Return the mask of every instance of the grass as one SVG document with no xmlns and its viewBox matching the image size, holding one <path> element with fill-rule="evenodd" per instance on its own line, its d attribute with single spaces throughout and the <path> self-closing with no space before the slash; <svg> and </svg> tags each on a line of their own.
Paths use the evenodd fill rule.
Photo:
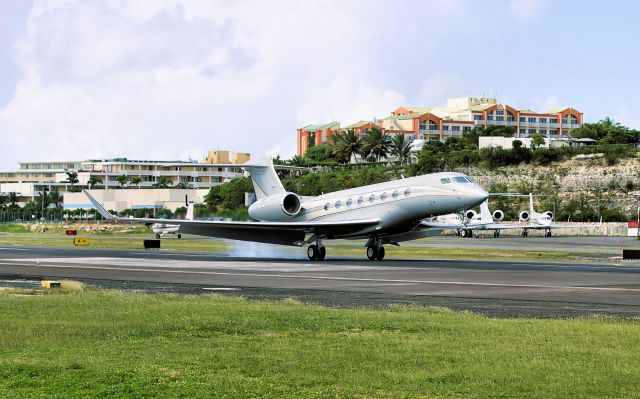
<svg viewBox="0 0 640 399">
<path fill-rule="evenodd" d="M 598 318 L 571 320 L 496 319 L 443 309 L 394 306 L 384 309 L 334 309 L 300 304 L 296 299 L 279 302 L 249 301 L 238 297 L 157 295 L 90 290 L 66 295 L 45 295 L 29 297 L 2 297 L 0 301 L 0 398 L 150 397 L 231 398 L 315 397 L 319 398 L 504 397 L 550 398 L 561 397 L 638 397 L 640 326 L 638 322 Z"/>
</svg>

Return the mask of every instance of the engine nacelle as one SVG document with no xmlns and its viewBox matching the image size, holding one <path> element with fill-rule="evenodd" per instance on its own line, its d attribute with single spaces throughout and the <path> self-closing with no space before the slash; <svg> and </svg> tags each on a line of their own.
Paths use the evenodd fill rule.
<svg viewBox="0 0 640 399">
<path fill-rule="evenodd" d="M 545 212 L 545 215 L 549 217 L 550 220 L 553 220 L 553 212 L 549 211 Z"/>
<path fill-rule="evenodd" d="M 529 212 L 525 211 L 523 211 L 519 213 L 519 221 L 524 222 L 528 221 L 530 217 Z"/>
<path fill-rule="evenodd" d="M 257 201 L 249 207 L 249 216 L 254 219 L 262 221 L 284 221 L 296 216 L 300 213 L 302 209 L 300 197 L 294 193 L 287 192 L 273 195 L 261 199 Z"/>
<path fill-rule="evenodd" d="M 477 215 L 477 213 L 476 212 L 472 210 L 467 210 L 465 214 L 465 218 L 469 221 L 476 217 Z"/>
<path fill-rule="evenodd" d="M 494 221 L 502 221 L 504 217 L 504 212 L 500 210 L 495 210 L 492 214 Z"/>
</svg>

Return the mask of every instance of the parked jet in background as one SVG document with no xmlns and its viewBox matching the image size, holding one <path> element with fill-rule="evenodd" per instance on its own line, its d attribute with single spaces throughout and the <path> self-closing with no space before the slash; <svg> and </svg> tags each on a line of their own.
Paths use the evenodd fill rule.
<svg viewBox="0 0 640 399">
<path fill-rule="evenodd" d="M 154 223 L 148 226 L 150 230 L 155 233 L 156 240 L 162 237 L 167 234 L 174 234 L 179 240 L 181 237 L 181 233 L 179 233 L 180 225 L 176 224 L 158 223 Z M 194 203 L 189 201 L 184 221 L 185 220 L 194 220 Z"/>
<path fill-rule="evenodd" d="M 524 227 L 519 224 L 509 224 L 495 223 L 501 221 L 504 217 L 504 212 L 497 210 L 491 213 L 488 206 L 488 201 L 484 201 L 480 206 L 480 212 L 478 215 L 474 210 L 469 210 L 461 214 L 453 214 L 440 216 L 431 221 L 424 221 L 423 224 L 430 227 L 448 229 L 457 229 L 457 235 L 464 237 L 473 237 L 474 231 L 483 230 L 493 230 L 496 238 L 500 237 L 500 231 L 504 229 L 520 229 Z"/>
<path fill-rule="evenodd" d="M 528 230 L 545 230 L 545 237 L 552 237 L 552 229 L 564 228 L 573 229 L 579 229 L 581 228 L 599 226 L 595 224 L 589 225 L 571 225 L 553 224 L 553 213 L 549 211 L 539 213 L 534 210 L 533 201 L 533 194 L 529 192 L 529 210 L 520 212 L 518 216 L 520 222 L 528 222 L 528 224 L 521 226 L 523 228 L 522 237 L 528 237 Z M 600 226 L 602 223 L 602 218 L 600 221 Z"/>
<path fill-rule="evenodd" d="M 425 226 L 420 223 L 425 218 L 472 208 L 480 204 L 488 198 L 488 193 L 470 178 L 462 174 L 449 172 L 424 175 L 324 194 L 316 197 L 303 197 L 285 190 L 270 160 L 260 164 L 247 164 L 242 166 L 251 174 L 256 194 L 257 201 L 249 207 L 249 216 L 258 221 L 246 222 L 208 221 L 202 220 L 171 220 L 168 224 L 179 225 L 182 232 L 207 236 L 284 245 L 307 246 L 307 255 L 310 260 L 323 260 L 326 254 L 323 239 L 366 239 L 366 255 L 371 260 L 384 258 L 385 253 L 384 244 L 396 245 L 401 242 L 439 234 L 441 229 Z M 140 218 L 120 218 L 112 215 L 85 190 L 86 195 L 105 219 L 122 222 L 145 223 L 167 223 L 167 220 Z"/>
</svg>

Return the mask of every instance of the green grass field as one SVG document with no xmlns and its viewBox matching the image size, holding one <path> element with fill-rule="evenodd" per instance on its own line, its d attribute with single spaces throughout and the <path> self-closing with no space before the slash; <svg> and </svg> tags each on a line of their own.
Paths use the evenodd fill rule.
<svg viewBox="0 0 640 399">
<path fill-rule="evenodd" d="M 640 397 L 639 362 L 640 328 L 639 322 L 597 318 L 572 320 L 498 319 L 434 308 L 391 307 L 384 309 L 334 309 L 300 304 L 293 300 L 267 302 L 217 296 L 177 296 L 73 289 L 71 294 L 16 296 L 0 293 L 0 398 L 160 397 L 167 398 L 292 398 L 296 397 L 333 398 L 475 397 L 479 398 Z"/>
</svg>

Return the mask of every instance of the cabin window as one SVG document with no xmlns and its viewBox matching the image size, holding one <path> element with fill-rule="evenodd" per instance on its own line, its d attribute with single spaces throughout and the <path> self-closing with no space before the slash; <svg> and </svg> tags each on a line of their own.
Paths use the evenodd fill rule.
<svg viewBox="0 0 640 399">
<path fill-rule="evenodd" d="M 399 190 L 398 192 L 397 190 L 393 192 L 392 196 L 395 200 L 396 199 L 399 197 Z"/>
<path fill-rule="evenodd" d="M 351 207 L 353 203 L 353 201 L 350 197 L 346 202 L 346 206 L 349 207 Z"/>
<path fill-rule="evenodd" d="M 359 197 L 357 201 L 357 204 L 361 206 L 364 202 L 364 198 L 363 197 Z"/>
<path fill-rule="evenodd" d="M 369 197 L 368 201 L 371 203 L 373 203 L 375 199 L 375 195 L 373 194 Z"/>
<path fill-rule="evenodd" d="M 404 191 L 404 195 L 407 196 L 409 196 L 411 192 L 410 188 L 406 188 Z"/>
<path fill-rule="evenodd" d="M 335 204 L 335 208 L 338 209 L 342 206 L 342 205 L 341 201 L 337 201 Z"/>
<path fill-rule="evenodd" d="M 385 201 L 387 198 L 387 193 L 385 192 L 383 193 L 382 193 L 380 197 L 381 201 Z"/>
<path fill-rule="evenodd" d="M 328 203 L 327 202 L 324 206 L 324 210 L 327 211 L 330 209 L 330 204 Z"/>
</svg>

